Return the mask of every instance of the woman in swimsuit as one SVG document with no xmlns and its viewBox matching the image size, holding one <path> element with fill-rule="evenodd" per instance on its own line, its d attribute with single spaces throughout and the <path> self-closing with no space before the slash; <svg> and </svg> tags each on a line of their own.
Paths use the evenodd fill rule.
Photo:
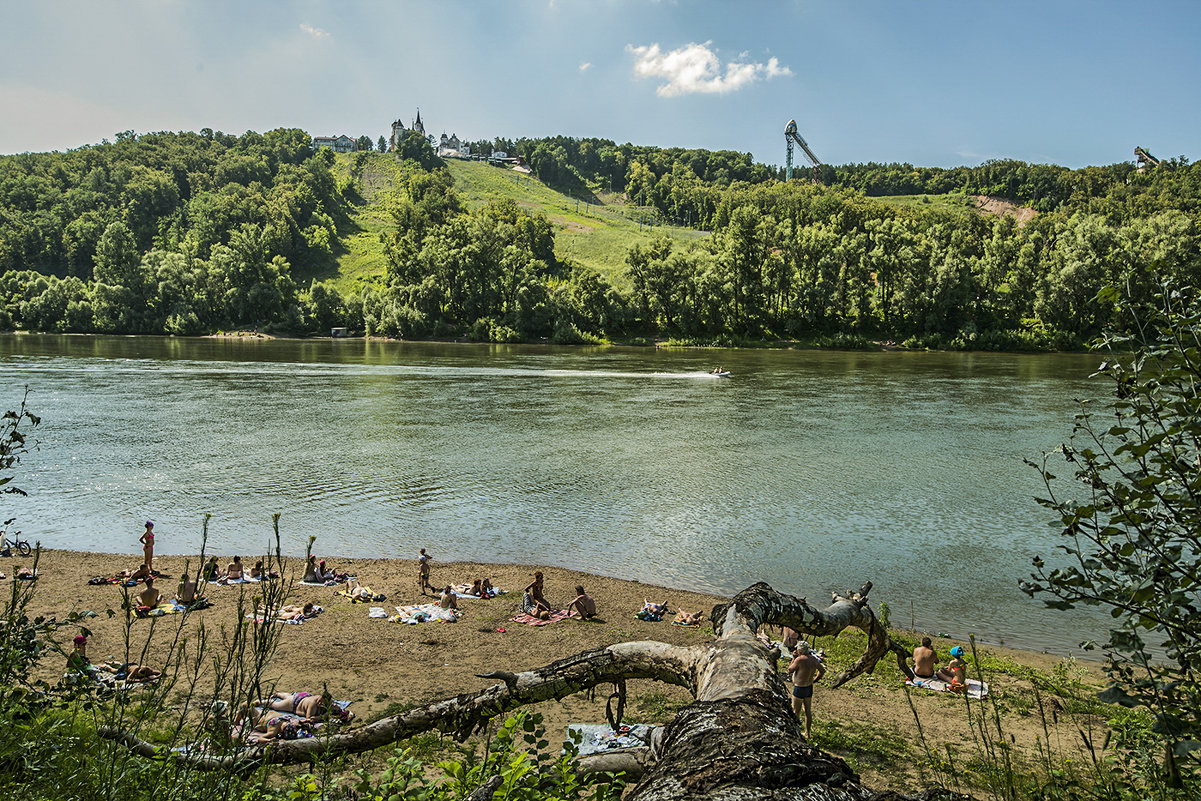
<svg viewBox="0 0 1201 801">
<path fill-rule="evenodd" d="M 222 578 L 216 556 L 212 556 L 202 569 L 203 577 L 206 581 L 213 582 Z"/>
<path fill-rule="evenodd" d="M 250 574 L 250 578 L 254 580 L 261 580 L 265 578 L 263 564 L 263 560 L 258 560 L 252 568 Z"/>
<path fill-rule="evenodd" d="M 148 520 L 145 525 L 145 530 L 139 541 L 143 546 L 145 565 L 148 571 L 153 570 L 154 531 L 153 533 L 154 522 Z"/>
<path fill-rule="evenodd" d="M 523 590 L 528 598 L 527 613 L 544 620 L 549 619 L 551 608 L 543 593 L 544 579 L 542 571 L 536 571 L 534 581 Z"/>
<path fill-rule="evenodd" d="M 226 581 L 231 581 L 242 580 L 244 569 L 240 556 L 235 555 L 232 562 L 228 565 L 225 577 Z"/>
</svg>

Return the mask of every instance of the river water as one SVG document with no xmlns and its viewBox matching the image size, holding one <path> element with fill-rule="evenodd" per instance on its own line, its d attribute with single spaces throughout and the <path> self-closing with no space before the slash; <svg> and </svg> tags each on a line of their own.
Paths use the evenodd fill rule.
<svg viewBox="0 0 1201 801">
<path fill-rule="evenodd" d="M 1069 436 L 1077 399 L 1106 391 L 1088 379 L 1096 356 L 584 348 L 327 340 L 295 341 L 0 335 L 0 408 L 14 408 L 27 384 L 30 408 L 43 418 L 37 451 L 24 458 L 17 482 L 30 496 L 0 495 L 0 520 L 17 515 L 19 528 L 48 547 L 136 553 L 142 520 L 155 519 L 158 552 L 195 553 L 200 547 L 202 513 L 212 513 L 209 552 L 261 553 L 270 538 L 270 513 L 280 511 L 284 550 L 301 555 L 311 535 L 320 554 L 411 558 L 424 545 L 436 558 L 557 565 L 650 583 L 730 594 L 757 580 L 822 604 L 831 592 L 874 581 L 873 601 L 888 601 L 895 624 L 1061 653 L 1104 630 L 1099 617 L 1045 610 L 1016 589 L 1034 553 L 1051 554 L 1056 539 L 1047 512 L 1033 502 L 1041 480 L 1022 460 L 1054 448 Z M 734 372 L 728 380 L 705 375 L 718 362 Z"/>
</svg>

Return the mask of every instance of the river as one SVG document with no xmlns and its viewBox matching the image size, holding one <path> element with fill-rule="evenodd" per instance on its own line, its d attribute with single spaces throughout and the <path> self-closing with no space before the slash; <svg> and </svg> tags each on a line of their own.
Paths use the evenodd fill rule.
<svg viewBox="0 0 1201 801">
<path fill-rule="evenodd" d="M 874 581 L 873 601 L 888 601 L 895 624 L 1061 653 L 1104 630 L 1099 616 L 1049 611 L 1017 590 L 1035 552 L 1049 556 L 1056 542 L 1048 513 L 1034 502 L 1041 480 L 1022 460 L 1052 449 L 1069 436 L 1078 398 L 1106 392 L 1089 378 L 1096 356 L 543 347 L 363 341 L 0 335 L 0 407 L 14 408 L 27 384 L 30 408 L 42 417 L 37 450 L 24 457 L 16 482 L 29 497 L 0 496 L 0 520 L 17 515 L 19 528 L 48 547 L 133 553 L 145 518 L 155 520 L 158 552 L 198 552 L 203 513 L 211 513 L 209 552 L 260 553 L 269 541 L 271 512 L 279 511 L 285 551 L 302 555 L 310 535 L 319 554 L 412 558 L 424 546 L 438 559 L 551 564 L 672 587 L 731 593 L 757 580 L 823 604 L 830 592 Z M 718 362 L 734 372 L 727 380 L 705 374 Z"/>
</svg>

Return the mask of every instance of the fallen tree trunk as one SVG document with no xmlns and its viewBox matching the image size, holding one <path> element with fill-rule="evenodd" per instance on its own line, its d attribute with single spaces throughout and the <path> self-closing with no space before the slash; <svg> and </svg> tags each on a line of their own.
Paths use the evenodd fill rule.
<svg viewBox="0 0 1201 801">
<path fill-rule="evenodd" d="M 658 748 L 636 760 L 645 773 L 626 798 L 644 801 L 659 799 L 866 799 L 873 796 L 843 761 L 808 744 L 790 707 L 789 692 L 777 668 L 778 654 L 755 636 L 761 624 L 785 625 L 806 635 L 831 636 L 854 626 L 869 635 L 864 654 L 831 684 L 836 687 L 873 668 L 889 652 L 896 653 L 905 673 L 904 650 L 892 642 L 866 602 L 870 582 L 857 592 L 838 595 L 826 609 L 815 609 L 804 600 L 781 594 L 762 582 L 739 593 L 730 603 L 715 606 L 711 617 L 717 639 L 707 646 L 678 647 L 656 642 L 623 643 L 569 657 L 533 671 L 487 674 L 502 682 L 483 690 L 428 704 L 349 732 L 218 753 L 169 753 L 118 730 L 102 729 L 101 735 L 122 742 L 136 753 L 179 761 L 201 769 L 240 770 L 264 763 L 295 763 L 375 749 L 428 730 L 444 730 L 462 739 L 483 728 L 490 719 L 530 703 L 559 698 L 609 682 L 623 686 L 627 679 L 652 679 L 689 688 L 696 699 L 667 724 Z"/>
</svg>

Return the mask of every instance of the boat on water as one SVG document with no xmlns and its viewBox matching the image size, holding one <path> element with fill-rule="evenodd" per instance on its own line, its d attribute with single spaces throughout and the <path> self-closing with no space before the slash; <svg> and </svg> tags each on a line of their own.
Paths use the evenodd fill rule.
<svg viewBox="0 0 1201 801">
<path fill-rule="evenodd" d="M 727 370 L 722 370 L 720 371 L 712 371 L 708 373 L 711 376 L 719 378 L 728 378 L 731 376 L 731 372 Z"/>
</svg>

